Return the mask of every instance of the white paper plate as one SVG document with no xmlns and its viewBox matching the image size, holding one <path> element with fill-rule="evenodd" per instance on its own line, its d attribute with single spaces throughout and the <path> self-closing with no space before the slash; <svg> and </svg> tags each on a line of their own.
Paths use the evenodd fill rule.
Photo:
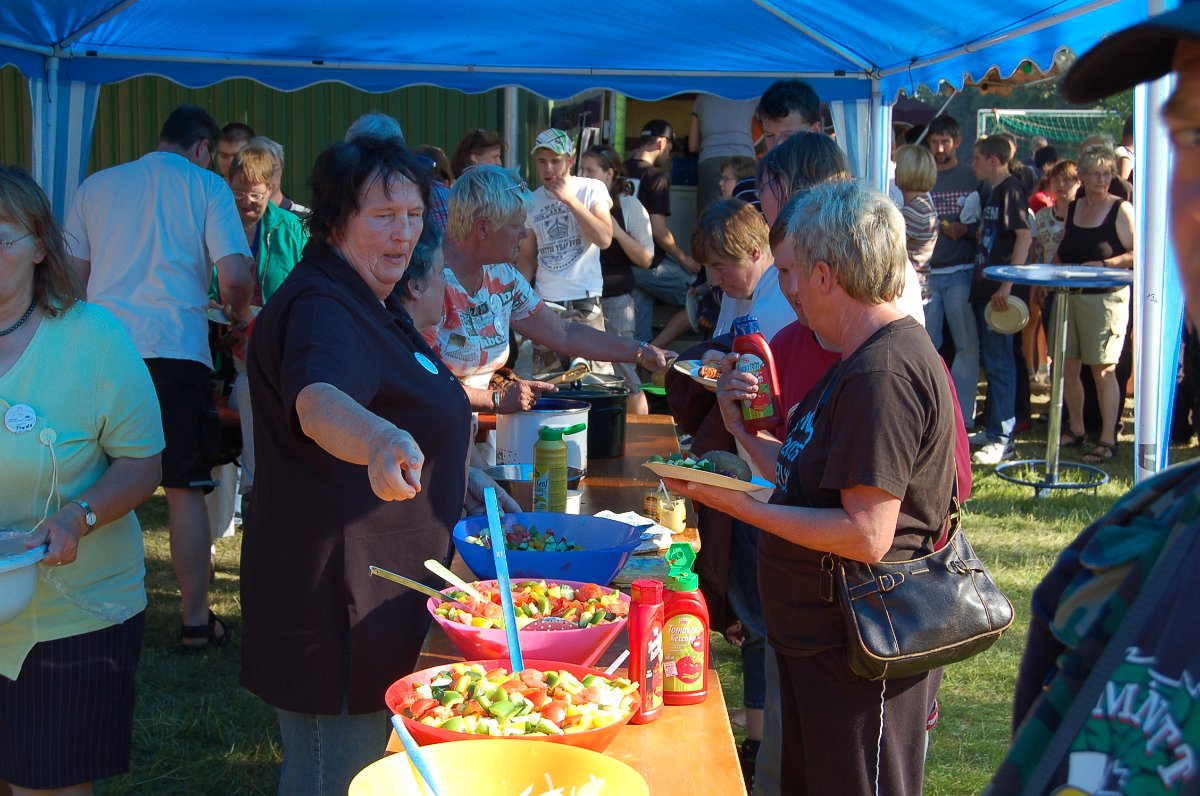
<svg viewBox="0 0 1200 796">
<path fill-rule="evenodd" d="M 726 476 L 682 466 L 663 463 L 646 462 L 642 465 L 649 469 L 657 475 L 664 478 L 672 478 L 744 492 L 755 492 L 765 489 L 773 489 L 774 485 L 755 475 L 750 483 Z"/>
<path fill-rule="evenodd" d="M 984 313 L 986 322 L 991 329 L 1002 334 L 1013 334 L 1021 331 L 1029 321 L 1029 309 L 1025 302 L 1018 297 L 1011 295 L 1007 297 L 1008 309 L 1002 312 L 996 310 L 990 302 L 986 305 Z"/>
<path fill-rule="evenodd" d="M 698 372 L 703 362 L 696 360 L 676 360 L 673 364 L 674 369 L 688 376 L 697 382 L 708 387 L 715 388 L 717 384 L 717 380 L 700 376 Z"/>
</svg>

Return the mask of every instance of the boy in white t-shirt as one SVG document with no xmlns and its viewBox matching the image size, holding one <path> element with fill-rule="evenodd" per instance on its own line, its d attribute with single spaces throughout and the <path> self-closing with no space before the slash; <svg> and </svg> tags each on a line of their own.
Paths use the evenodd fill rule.
<svg viewBox="0 0 1200 796">
<path fill-rule="evenodd" d="M 540 184 L 534 192 L 534 205 L 527 217 L 526 228 L 531 232 L 520 244 L 518 269 L 530 280 L 541 297 L 564 307 L 563 317 L 603 330 L 604 324 L 600 299 L 603 290 L 600 251 L 612 243 L 611 197 L 606 186 L 598 180 L 573 175 L 574 144 L 569 134 L 554 127 L 538 133 L 532 153 Z M 559 362 L 558 355 L 539 350 L 534 362 L 537 368 L 553 369 Z"/>
</svg>

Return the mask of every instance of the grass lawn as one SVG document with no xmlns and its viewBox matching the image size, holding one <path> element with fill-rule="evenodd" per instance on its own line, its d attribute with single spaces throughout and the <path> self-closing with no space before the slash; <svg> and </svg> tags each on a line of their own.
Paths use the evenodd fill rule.
<svg viewBox="0 0 1200 796">
<path fill-rule="evenodd" d="M 183 656 L 175 651 L 179 641 L 179 599 L 170 565 L 165 503 L 160 493 L 139 510 L 147 547 L 148 624 L 140 669 L 132 773 L 100 784 L 100 794 L 275 794 L 281 750 L 273 711 L 238 686 L 238 642 L 201 655 Z M 1100 514 L 1132 484 L 1132 436 L 1122 437 L 1120 453 L 1105 467 L 1114 480 L 1094 492 L 1068 492 L 1036 499 L 1031 489 L 1001 481 L 987 468 L 976 468 L 974 492 L 964 520 L 970 539 L 1016 607 L 1017 624 L 996 646 L 982 655 L 947 669 L 939 695 L 941 720 L 932 738 L 925 791 L 933 796 L 958 796 L 980 792 L 1001 758 L 1009 741 L 1010 701 L 1024 641 L 1031 592 L 1059 552 L 1087 523 Z M 218 574 L 213 589 L 214 610 L 237 621 L 241 615 L 238 594 L 240 536 L 217 543 Z M 740 665 L 737 651 L 714 634 L 714 656 L 731 712 L 741 704 Z M 1044 443 L 1029 441 L 1018 446 L 1020 458 L 1035 458 L 1044 454 Z M 1173 462 L 1200 456 L 1200 450 L 1193 446 L 1171 450 Z M 1038 424 L 1026 437 L 1045 436 L 1045 425 Z"/>
</svg>

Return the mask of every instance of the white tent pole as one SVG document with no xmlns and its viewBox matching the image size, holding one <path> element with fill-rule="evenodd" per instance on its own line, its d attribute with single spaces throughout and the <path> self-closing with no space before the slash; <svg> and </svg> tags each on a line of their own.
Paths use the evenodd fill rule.
<svg viewBox="0 0 1200 796">
<path fill-rule="evenodd" d="M 886 194 L 888 189 L 888 171 L 887 164 L 890 158 L 890 146 L 892 105 L 885 102 L 881 92 L 879 79 L 873 79 L 870 104 L 870 144 L 869 171 L 867 177 L 869 185 Z"/>
<path fill-rule="evenodd" d="M 996 44 L 1050 27 L 1070 19 L 1081 16 L 1119 1 L 1117 0 L 1095 0 L 1095 1 L 1072 9 L 1064 13 L 1042 19 L 1012 30 L 970 43 L 942 54 L 916 59 L 898 66 L 883 69 L 878 73 L 881 78 L 936 64 L 962 55 L 980 51 Z"/>
<path fill-rule="evenodd" d="M 870 62 L 838 43 L 811 28 L 766 0 L 753 0 L 754 3 L 778 18 L 786 24 L 830 50 L 840 55 L 866 71 L 871 71 L 875 68 Z"/>
<path fill-rule="evenodd" d="M 78 29 L 58 43 L 59 48 L 68 48 L 81 38 L 94 30 L 112 18 L 122 13 L 137 2 L 137 0 L 124 0 Z"/>
<path fill-rule="evenodd" d="M 55 51 L 53 47 L 35 45 L 3 37 L 0 37 L 0 46 L 9 47 L 18 50 L 39 54 L 47 57 L 53 55 Z"/>
<path fill-rule="evenodd" d="M 1134 98 L 1135 133 L 1136 145 L 1134 151 L 1135 276 L 1132 297 L 1137 348 L 1135 403 L 1135 479 L 1139 481 L 1168 465 L 1171 410 L 1180 345 L 1183 304 L 1174 251 L 1166 231 L 1168 214 L 1168 177 L 1171 167 L 1171 153 L 1166 126 L 1158 112 L 1169 96 L 1174 80 L 1170 76 L 1136 88 Z M 1151 14 L 1166 10 L 1161 2 L 1151 2 Z"/>
</svg>

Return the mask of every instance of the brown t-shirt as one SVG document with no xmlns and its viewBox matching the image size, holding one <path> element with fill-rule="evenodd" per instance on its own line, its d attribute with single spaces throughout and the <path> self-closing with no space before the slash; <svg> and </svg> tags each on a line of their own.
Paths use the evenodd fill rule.
<svg viewBox="0 0 1200 796">
<path fill-rule="evenodd" d="M 840 490 L 859 485 L 874 486 L 902 499 L 895 540 L 885 560 L 903 560 L 917 550 L 930 551 L 948 511 L 955 472 L 953 411 L 945 371 L 924 328 L 909 316 L 882 327 L 847 358 L 830 369 L 791 414 L 787 437 L 776 464 L 777 488 L 770 502 L 783 505 L 841 508 Z M 810 550 L 765 532 L 759 542 L 759 580 L 769 638 L 775 648 L 788 654 L 803 655 L 845 645 L 845 634 L 840 605 L 822 600 L 819 591 L 819 566 L 825 551 Z M 827 385 L 831 385 L 823 406 L 816 410 Z"/>
</svg>

